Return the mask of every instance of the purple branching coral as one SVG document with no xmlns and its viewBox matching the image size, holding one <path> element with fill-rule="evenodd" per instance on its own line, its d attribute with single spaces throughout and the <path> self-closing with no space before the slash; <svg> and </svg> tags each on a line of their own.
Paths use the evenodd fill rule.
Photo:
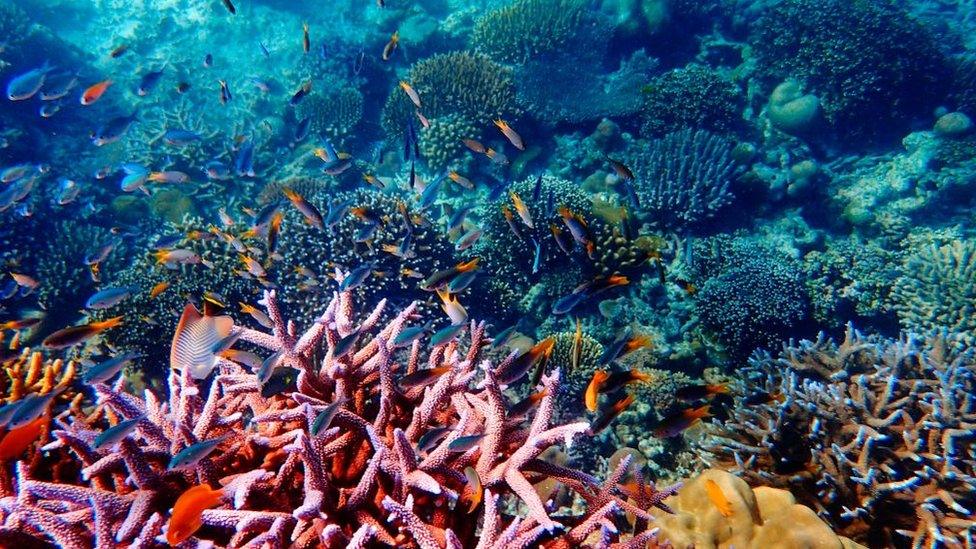
<svg viewBox="0 0 976 549">
<path fill-rule="evenodd" d="M 840 533 L 873 547 L 972 547 L 976 541 L 976 362 L 976 351 L 957 337 L 942 334 L 923 338 L 905 335 L 898 341 L 863 336 L 849 326 L 844 341 L 838 344 L 822 336 L 816 341 L 786 347 L 776 359 L 764 354 L 753 355 L 742 391 L 729 419 L 709 444 L 717 460 L 751 483 L 789 488 L 801 502 L 808 504 Z"/>
<path fill-rule="evenodd" d="M 379 325 L 386 300 L 361 321 L 354 313 L 351 293 L 336 293 L 324 312 L 304 334 L 281 316 L 275 292 L 265 292 L 264 304 L 274 327 L 270 333 L 242 327 L 233 328 L 242 341 L 281 357 L 272 381 L 282 372 L 296 373 L 294 389 L 270 396 L 252 368 L 220 357 L 209 385 L 193 380 L 188 372 L 171 372 L 166 399 L 147 389 L 142 396 L 126 393 L 121 382 L 94 385 L 98 405 L 111 422 L 142 417 L 135 429 L 116 445 L 95 444 L 106 426 L 62 412 L 52 423 L 52 438 L 43 451 L 62 453 L 79 464 L 79 475 L 54 481 L 36 479 L 22 464 L 0 489 L 0 540 L 24 534 L 53 541 L 64 549 L 126 546 L 135 548 L 163 546 L 174 501 L 192 485 L 207 484 L 222 491 L 221 503 L 202 512 L 202 527 L 180 547 L 366 547 L 374 544 L 429 549 L 448 547 L 645 547 L 654 537 L 646 507 L 633 504 L 619 483 L 629 465 L 625 460 L 602 485 L 588 474 L 542 460 L 541 453 L 552 445 L 567 444 L 590 428 L 586 422 L 550 426 L 559 370 L 544 376 L 541 384 L 547 395 L 535 409 L 516 418 L 498 380 L 516 354 L 495 366 L 479 357 L 486 342 L 483 324 L 471 322 L 465 346 L 457 339 L 425 349 L 419 341 L 397 346 L 397 336 L 418 320 L 412 303 L 385 326 Z M 543 500 L 533 485 L 546 477 L 560 481 L 588 503 L 584 516 L 555 515 L 552 504 Z M 172 456 L 197 442 L 217 440 L 218 448 L 191 467 L 168 468 Z M 447 365 L 450 368 L 425 386 L 401 386 L 402 376 L 422 370 Z M 613 516 L 627 512 L 646 520 L 638 532 L 619 532 Z M 337 344 L 352 334 L 360 334 L 351 351 L 336 353 Z M 315 420 L 333 403 L 339 403 L 334 417 L 324 427 Z M 499 513 L 501 502 L 525 511 L 515 517 Z M 666 489 L 640 501 L 658 503 L 675 489 Z M 425 436 L 440 428 L 440 440 Z"/>
</svg>

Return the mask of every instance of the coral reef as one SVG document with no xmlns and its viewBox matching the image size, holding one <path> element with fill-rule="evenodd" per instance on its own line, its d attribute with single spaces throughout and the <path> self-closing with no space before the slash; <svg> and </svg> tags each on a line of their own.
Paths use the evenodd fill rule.
<svg viewBox="0 0 976 549">
<path fill-rule="evenodd" d="M 911 118 L 929 113 L 945 93 L 950 76 L 948 66 L 930 29 L 911 17 L 898 3 L 885 0 L 858 0 L 851 2 L 840 0 L 789 0 L 775 4 L 756 23 L 751 41 L 761 70 L 781 80 L 790 77 L 797 78 L 821 99 L 825 119 L 849 144 L 856 145 L 867 140 L 890 140 L 888 131 L 904 128 Z"/>
<path fill-rule="evenodd" d="M 362 118 L 364 109 L 364 99 L 362 94 L 358 89 L 348 86 L 328 86 L 321 90 L 313 92 L 295 107 L 295 116 L 296 120 L 310 119 L 309 131 L 314 135 L 326 136 L 332 139 L 336 139 L 344 137 L 353 130 Z"/>
<path fill-rule="evenodd" d="M 580 341 L 579 362 L 574 365 L 573 357 L 575 333 L 567 331 L 553 334 L 549 337 L 555 338 L 552 354 L 549 359 L 550 368 L 559 368 L 562 377 L 559 392 L 555 401 L 556 411 L 556 417 L 564 421 L 585 418 L 586 412 L 583 401 L 583 394 L 595 370 L 599 368 L 599 360 L 604 350 L 603 344 L 584 332 Z"/>
<path fill-rule="evenodd" d="M 515 111 L 515 90 L 510 69 L 499 64 L 486 55 L 461 51 L 435 55 L 420 61 L 412 66 L 406 79 L 421 99 L 421 112 L 430 120 L 453 114 L 467 119 L 471 124 L 486 125 L 493 119 L 510 117 Z M 415 115 L 416 106 L 398 85 L 389 96 L 383 109 L 382 120 L 383 127 L 389 135 L 395 136 L 401 133 L 410 119 L 418 128 L 420 124 Z"/>
<path fill-rule="evenodd" d="M 641 205 L 640 214 L 649 223 L 664 230 L 677 231 L 689 230 L 713 217 L 718 211 L 732 201 L 733 196 L 729 189 L 735 173 L 735 165 L 732 159 L 732 142 L 703 130 L 684 129 L 649 142 L 632 147 L 629 156 L 629 166 L 636 178 L 633 184 Z"/>
<path fill-rule="evenodd" d="M 476 21 L 472 33 L 471 42 L 477 50 L 500 62 L 515 64 L 523 63 L 547 53 L 562 52 L 574 52 L 581 56 L 602 60 L 610 32 L 609 23 L 599 12 L 590 9 L 584 0 L 517 0 L 511 3 L 489 11 Z"/>
<path fill-rule="evenodd" d="M 100 248 L 118 240 L 109 230 L 94 224 L 87 220 L 75 220 L 70 218 L 56 222 L 50 235 L 43 240 L 44 244 L 35 249 L 36 277 L 41 284 L 37 289 L 37 300 L 46 309 L 56 312 L 77 311 L 97 286 L 89 267 L 85 262 L 86 257 Z M 125 249 L 117 249 L 99 267 L 102 273 L 114 273 L 125 265 Z"/>
<path fill-rule="evenodd" d="M 0 379 L 0 393 L 5 404 L 16 402 L 30 395 L 43 395 L 53 392 L 61 392 L 70 388 L 75 381 L 78 370 L 76 361 L 57 359 L 46 359 L 42 353 L 25 347 L 15 356 L 0 363 L 4 375 Z M 59 397 L 71 401 L 78 393 L 72 390 Z"/>
<path fill-rule="evenodd" d="M 976 416 L 972 395 L 976 387 L 973 348 L 954 335 L 944 333 L 926 338 L 904 335 L 899 341 L 865 336 L 850 327 L 840 344 L 824 337 L 785 347 L 775 358 L 763 352 L 752 356 L 730 416 L 708 446 L 717 460 L 754 485 L 769 485 L 789 489 L 801 503 L 811 506 L 839 532 L 869 546 L 960 547 L 972 540 L 976 526 L 970 510 L 976 503 L 972 489 L 974 470 L 972 433 Z"/>
<path fill-rule="evenodd" d="M 430 127 L 421 129 L 419 137 L 419 145 L 421 156 L 426 162 L 429 169 L 439 172 L 449 168 L 457 168 L 462 164 L 461 159 L 468 158 L 468 154 L 462 139 L 479 139 L 481 132 L 473 123 L 463 116 L 452 114 L 430 120 Z"/>
<path fill-rule="evenodd" d="M 742 92 L 737 84 L 714 70 L 699 64 L 692 64 L 687 66 L 669 71 L 652 79 L 642 90 L 644 100 L 641 112 L 641 134 L 646 138 L 658 137 L 687 128 L 705 129 L 717 133 L 728 133 L 739 129 L 743 124 L 741 113 L 745 102 Z"/>
<path fill-rule="evenodd" d="M 891 313 L 890 295 L 897 275 L 897 255 L 876 244 L 856 238 L 830 241 L 825 249 L 812 251 L 803 257 L 804 280 L 810 297 L 813 318 L 824 325 L 838 326 L 855 317 L 876 320 Z"/>
<path fill-rule="evenodd" d="M 810 305 L 804 285 L 803 271 L 798 261 L 750 240 L 717 238 L 704 243 L 699 247 L 698 268 L 707 277 L 696 297 L 696 308 L 704 328 L 715 335 L 734 359 L 744 358 L 758 347 L 771 347 L 795 335 L 808 318 Z"/>
<path fill-rule="evenodd" d="M 955 240 L 942 246 L 934 243 L 907 250 L 899 275 L 891 291 L 891 298 L 901 324 L 905 329 L 915 333 L 926 333 L 932 330 L 947 329 L 952 333 L 958 334 L 970 345 L 976 344 L 976 266 L 976 240 Z"/>
<path fill-rule="evenodd" d="M 531 412 L 527 428 L 510 419 L 497 377 L 512 359 L 497 366 L 479 362 L 484 326 L 472 323 L 468 346 L 455 341 L 423 351 L 417 343 L 402 362 L 393 344 L 416 310 L 411 304 L 386 326 L 376 325 L 386 301 L 362 320 L 354 315 L 351 294 L 338 294 L 308 331 L 301 334 L 281 317 L 274 292 L 265 292 L 266 311 L 275 326 L 272 334 L 239 327 L 240 339 L 282 356 L 281 368 L 298 372 L 295 391 L 265 398 L 256 375 L 238 364 L 219 358 L 219 371 L 207 390 L 196 385 L 188 371 L 170 373 L 168 398 L 147 390 L 140 397 L 106 384 L 95 384 L 100 404 L 120 420 L 140 418 L 135 428 L 118 442 L 118 451 L 96 448 L 92 441 L 105 427 L 59 417 L 46 451 L 67 449 L 84 469 L 71 483 L 39 480 L 23 467 L 18 467 L 15 487 L 4 487 L 0 507 L 4 536 L 15 530 L 71 547 L 124 543 L 151 544 L 158 535 L 177 536 L 175 529 L 190 526 L 186 534 L 218 547 L 341 544 L 364 547 L 370 540 L 401 547 L 490 547 L 528 546 L 545 538 L 552 547 L 572 547 L 596 532 L 609 548 L 644 547 L 655 539 L 648 510 L 678 487 L 660 490 L 642 483 L 634 493 L 636 505 L 619 486 L 631 463 L 625 457 L 603 483 L 584 473 L 540 459 L 549 446 L 569 443 L 589 426 L 584 422 L 550 426 L 559 371 L 542 379 L 548 393 Z M 548 478 L 561 482 L 586 502 L 586 511 L 567 518 L 549 512 L 531 482 Z M 219 497 L 200 514 L 198 524 L 179 522 L 167 512 L 175 497 L 197 483 L 209 485 Z M 395 379 L 424 365 L 449 367 L 429 388 L 397 391 Z M 173 453 L 203 441 L 210 441 L 219 449 L 187 467 L 166 467 Z M 606 525 L 624 510 L 640 520 L 632 535 Z M 370 337 L 339 358 L 334 352 L 336 342 L 354 332 Z M 417 451 L 419 439 L 438 425 L 450 428 L 442 440 Z M 501 503 L 521 502 L 516 519 L 500 512 Z M 464 437 L 479 436 L 478 444 L 456 451 Z M 328 411 L 332 420 L 323 426 L 317 418 Z M 481 529 L 469 514 L 479 510 Z M 484 377 L 480 388 L 474 388 L 474 377 Z"/>
<path fill-rule="evenodd" d="M 752 489 L 742 480 L 724 470 L 710 469 L 685 482 L 679 490 L 663 502 L 675 513 L 670 515 L 658 509 L 652 510 L 661 541 L 676 547 L 719 547 L 785 549 L 805 547 L 836 547 L 840 549 L 867 549 L 846 538 L 838 536 L 808 507 L 797 504 L 789 491 L 762 486 Z"/>
</svg>

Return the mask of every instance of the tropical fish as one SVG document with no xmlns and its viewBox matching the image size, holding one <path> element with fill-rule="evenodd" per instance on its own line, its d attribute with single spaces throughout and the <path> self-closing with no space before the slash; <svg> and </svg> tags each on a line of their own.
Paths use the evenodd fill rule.
<svg viewBox="0 0 976 549">
<path fill-rule="evenodd" d="M 351 199 L 346 201 L 333 203 L 329 205 L 328 212 L 324 221 L 325 226 L 332 229 L 340 222 L 350 210 L 350 208 L 353 202 Z"/>
<path fill-rule="evenodd" d="M 436 446 L 437 442 L 452 430 L 451 428 L 441 427 L 435 427 L 424 433 L 417 442 L 417 448 L 419 452 L 427 452 L 431 450 Z"/>
<path fill-rule="evenodd" d="M 463 144 L 473 152 L 483 154 L 486 152 L 486 148 L 483 144 L 476 140 L 472 139 L 462 139 Z"/>
<path fill-rule="evenodd" d="M 565 254 L 570 255 L 573 251 L 575 247 L 575 241 L 564 232 L 559 226 L 554 223 L 550 223 L 550 227 L 551 233 L 558 246 Z"/>
<path fill-rule="evenodd" d="M 529 211 L 526 205 L 518 194 L 514 192 L 509 192 L 510 196 L 516 211 L 524 224 L 531 229 L 534 228 L 533 220 Z"/>
<path fill-rule="evenodd" d="M 19 180 L 26 176 L 29 172 L 33 171 L 34 166 L 27 164 L 19 164 L 17 165 L 8 167 L 0 171 L 0 183 L 11 183 Z"/>
<path fill-rule="evenodd" d="M 417 371 L 411 374 L 405 376 L 399 380 L 398 385 L 403 389 L 407 389 L 429 385 L 438 379 L 438 378 L 451 370 L 451 366 L 442 366 L 438 367 L 432 368 Z"/>
<path fill-rule="evenodd" d="M 344 403 L 346 399 L 340 399 L 328 405 L 316 416 L 311 425 L 309 431 L 312 437 L 318 436 L 326 431 Z"/>
<path fill-rule="evenodd" d="M 401 80 L 399 83 L 399 85 L 417 108 L 421 108 L 421 103 L 420 98 L 417 92 L 411 87 L 409 83 Z"/>
<path fill-rule="evenodd" d="M 699 384 L 682 387 L 676 390 L 675 397 L 681 400 L 690 401 L 697 401 L 713 397 L 720 394 L 729 394 L 729 388 L 723 384 Z"/>
<path fill-rule="evenodd" d="M 192 487 L 181 494 L 174 504 L 167 527 L 166 540 L 170 546 L 176 546 L 181 544 L 192 536 L 198 530 L 202 527 L 202 512 L 219 504 L 224 499 L 224 492 L 220 489 L 211 489 L 209 485 L 201 484 Z M 230 0 L 222 0 L 231 12 L 236 13 Z"/>
<path fill-rule="evenodd" d="M 551 355 L 556 341 L 554 337 L 549 337 L 536 344 L 530 349 L 514 359 L 506 368 L 504 371 L 499 372 L 498 377 L 499 383 L 507 385 L 519 380 L 530 370 L 542 361 L 547 360 Z"/>
<path fill-rule="evenodd" d="M 537 274 L 540 268 L 542 253 L 541 243 L 537 239 L 533 238 L 532 239 L 535 249 L 533 262 L 532 267 L 532 274 Z"/>
<path fill-rule="evenodd" d="M 188 446 L 177 453 L 172 457 L 168 465 L 169 470 L 192 468 L 214 451 L 227 437 L 227 435 L 217 437 L 197 442 Z"/>
<path fill-rule="evenodd" d="M 718 484 L 713 479 L 706 479 L 704 483 L 704 487 L 709 500 L 713 503 L 722 516 L 728 518 L 733 514 L 733 510 L 731 502 L 728 500 Z"/>
<path fill-rule="evenodd" d="M 219 97 L 221 104 L 225 104 L 233 99 L 231 92 L 227 83 L 225 80 L 219 80 L 220 91 L 220 95 Z"/>
<path fill-rule="evenodd" d="M 53 399 L 60 394 L 60 390 L 56 390 L 45 394 L 31 394 L 21 399 L 6 423 L 7 430 L 15 430 L 32 422 L 36 419 L 45 415 Z"/>
<path fill-rule="evenodd" d="M 399 34 L 398 30 L 393 33 L 391 37 L 384 47 L 382 53 L 382 57 L 383 61 L 388 61 L 391 57 L 394 52 L 397 48 L 399 40 Z"/>
<path fill-rule="evenodd" d="M 623 372 L 609 373 L 604 370 L 595 370 L 584 394 L 584 401 L 586 408 L 590 411 L 596 411 L 599 393 L 607 394 L 615 392 L 624 386 L 633 383 L 642 381 L 645 382 L 653 380 L 651 375 L 634 368 L 628 371 Z"/>
<path fill-rule="evenodd" d="M 508 417 L 516 418 L 525 416 L 533 408 L 546 396 L 548 395 L 548 389 L 541 389 L 543 390 L 531 394 L 522 400 L 514 404 L 508 411 Z"/>
<path fill-rule="evenodd" d="M 91 309 L 105 309 L 113 307 L 131 295 L 138 288 L 134 287 L 120 287 L 116 288 L 108 288 L 97 292 L 91 296 L 86 302 L 86 308 Z"/>
<path fill-rule="evenodd" d="M 465 490 L 463 500 L 468 502 L 468 508 L 466 513 L 470 514 L 476 510 L 483 499 L 484 489 L 477 472 L 472 466 L 467 466 L 464 470 L 465 477 L 469 488 Z"/>
<path fill-rule="evenodd" d="M 239 254 L 239 258 L 249 274 L 257 278 L 262 278 L 266 276 L 266 271 L 260 262 L 249 256 L 244 254 Z"/>
<path fill-rule="evenodd" d="M 400 347 L 409 345 L 423 336 L 430 325 L 430 321 L 424 325 L 405 328 L 391 340 L 394 347 Z"/>
<path fill-rule="evenodd" d="M 44 415 L 17 427 L 10 428 L 0 440 L 0 461 L 6 462 L 17 458 L 23 454 L 29 447 L 40 439 L 47 428 L 50 419 Z"/>
<path fill-rule="evenodd" d="M 40 284 L 37 280 L 30 276 L 25 274 L 20 273 L 10 272 L 9 274 L 13 279 L 19 286 L 31 289 L 36 289 Z"/>
<path fill-rule="evenodd" d="M 485 155 L 496 164 L 503 166 L 508 165 L 509 161 L 506 155 L 489 147 L 485 151 Z"/>
<path fill-rule="evenodd" d="M 153 286 L 150 291 L 150 299 L 153 299 L 159 295 L 166 290 L 170 286 L 170 282 L 166 281 L 161 281 Z"/>
<path fill-rule="evenodd" d="M 59 112 L 62 106 L 62 102 L 49 102 L 44 104 L 39 108 L 38 113 L 42 118 L 50 118 Z"/>
<path fill-rule="evenodd" d="M 467 271 L 469 272 L 462 273 L 453 278 L 447 285 L 447 289 L 450 293 L 455 294 L 459 293 L 468 287 L 474 280 L 477 276 L 477 271 Z"/>
<path fill-rule="evenodd" d="M 10 320 L 0 324 L 0 330 L 20 330 L 30 328 L 40 323 L 44 319 L 41 317 L 30 317 L 26 318 Z"/>
<path fill-rule="evenodd" d="M 254 148 L 253 144 L 249 139 L 241 145 L 235 160 L 235 168 L 237 175 L 241 176 L 254 177 L 256 173 L 253 166 Z"/>
<path fill-rule="evenodd" d="M 176 87 L 176 89 L 177 93 L 182 94 L 186 93 L 191 87 L 191 84 L 190 84 L 186 82 L 179 82 Z"/>
<path fill-rule="evenodd" d="M 259 371 L 265 361 L 252 352 L 235 349 L 227 349 L 219 354 L 220 357 L 242 364 L 248 367 L 253 371 Z"/>
<path fill-rule="evenodd" d="M 143 75 L 136 90 L 136 94 L 141 97 L 148 95 L 157 85 L 163 74 L 165 68 L 162 68 L 157 71 L 151 71 Z"/>
<path fill-rule="evenodd" d="M 8 82 L 6 90 L 7 98 L 12 101 L 20 101 L 29 99 L 35 95 L 41 89 L 45 82 L 47 75 L 53 68 L 46 62 L 40 67 L 36 68 L 14 77 Z"/>
<path fill-rule="evenodd" d="M 222 0 L 223 4 L 226 8 L 232 15 L 237 13 L 236 12 L 236 8 L 232 2 L 232 0 Z M 209 58 L 209 53 L 208 56 Z"/>
<path fill-rule="evenodd" d="M 626 180 L 632 180 L 635 178 L 633 172 L 623 163 L 619 161 L 613 159 L 608 156 L 605 156 L 606 159 L 616 173 L 619 178 Z"/>
<path fill-rule="evenodd" d="M 85 106 L 90 105 L 99 100 L 113 83 L 113 80 L 105 80 L 89 86 L 80 97 L 80 104 Z"/>
<path fill-rule="evenodd" d="M 339 290 L 343 292 L 352 290 L 358 287 L 372 274 L 373 264 L 367 264 L 358 267 L 349 272 L 339 285 Z"/>
<path fill-rule="evenodd" d="M 39 94 L 42 101 L 57 101 L 67 96 L 78 83 L 78 76 L 74 73 L 67 72 L 54 75 L 48 76 Z"/>
<path fill-rule="evenodd" d="M 458 437 L 448 445 L 448 449 L 453 452 L 465 452 L 477 446 L 485 436 L 484 434 L 475 434 Z"/>
<path fill-rule="evenodd" d="M 445 344 L 453 340 L 460 331 L 464 329 L 465 325 L 462 323 L 458 323 L 449 325 L 439 330 L 432 335 L 430 339 L 430 345 L 435 346 Z"/>
<path fill-rule="evenodd" d="M 786 398 L 783 394 L 778 392 L 774 393 L 770 393 L 765 391 L 758 391 L 749 395 L 743 399 L 743 403 L 747 406 L 754 406 L 768 404 L 774 402 L 781 403 L 785 402 Z"/>
<path fill-rule="evenodd" d="M 161 264 L 170 269 L 175 269 L 178 265 L 197 264 L 204 264 L 206 267 L 207 263 L 194 251 L 187 249 L 164 249 L 157 251 L 153 254 L 157 264 Z"/>
<path fill-rule="evenodd" d="M 575 240 L 585 247 L 591 243 L 592 239 L 590 236 L 587 223 L 582 217 L 574 213 L 565 206 L 560 206 L 558 211 L 564 222 Z"/>
<path fill-rule="evenodd" d="M 312 81 L 308 80 L 302 84 L 300 88 L 294 93 L 289 101 L 289 106 L 294 106 L 301 102 L 304 98 L 312 89 Z"/>
<path fill-rule="evenodd" d="M 103 321 L 93 322 L 86 324 L 64 328 L 53 333 L 43 340 L 42 345 L 49 349 L 60 349 L 72 346 L 81 343 L 106 330 L 122 324 L 123 316 L 118 316 Z"/>
<path fill-rule="evenodd" d="M 455 243 L 455 251 L 462 251 L 471 247 L 482 236 L 483 232 L 481 229 L 475 228 L 461 236 Z"/>
<path fill-rule="evenodd" d="M 666 416 L 656 425 L 652 432 L 657 438 L 667 438 L 679 435 L 685 430 L 699 422 L 703 418 L 709 416 L 710 405 L 704 405 L 698 408 L 681 409 Z"/>
<path fill-rule="evenodd" d="M 131 419 L 121 421 L 96 436 L 93 446 L 95 450 L 110 449 L 127 437 L 138 427 L 139 423 L 145 419 L 145 414 Z"/>
<path fill-rule="evenodd" d="M 106 382 L 120 372 L 125 365 L 135 359 L 144 356 L 140 353 L 134 352 L 126 352 L 88 368 L 82 375 L 82 380 L 87 384 L 102 383 Z"/>
<path fill-rule="evenodd" d="M 448 222 L 448 232 L 462 227 L 466 216 L 473 208 L 472 206 L 465 206 L 454 211 L 451 215 Z"/>
<path fill-rule="evenodd" d="M 209 376 L 216 364 L 216 356 L 212 350 L 218 342 L 229 335 L 233 326 L 233 321 L 231 317 L 225 315 L 217 316 L 204 316 L 191 304 L 186 304 L 175 331 L 171 345 L 170 362 L 171 368 L 178 371 L 188 369 L 194 379 L 203 379 Z"/>
<path fill-rule="evenodd" d="M 453 267 L 437 271 L 421 282 L 419 286 L 422 290 L 429 291 L 433 291 L 445 286 L 455 277 L 463 273 L 475 270 L 477 268 L 480 258 L 475 258 L 469 261 L 460 263 Z"/>
<path fill-rule="evenodd" d="M 319 229 L 325 228 L 325 222 L 320 212 L 310 203 L 306 201 L 304 197 L 295 191 L 287 187 L 283 187 L 282 191 L 285 196 L 302 214 L 305 218 L 307 223 Z"/>
<path fill-rule="evenodd" d="M 259 368 L 256 373 L 256 376 L 259 383 L 264 384 L 271 378 L 280 362 L 283 355 L 283 351 L 279 350 L 266 358 L 262 361 Z"/>
<path fill-rule="evenodd" d="M 598 434 L 610 424 L 618 415 L 624 411 L 633 403 L 635 399 L 634 395 L 626 395 L 612 405 L 598 416 L 593 422 L 590 427 L 590 432 L 594 435 Z"/>
<path fill-rule="evenodd" d="M 466 309 L 460 303 L 456 295 L 445 289 L 440 288 L 435 291 L 442 302 L 442 308 L 451 320 L 452 324 L 462 324 L 467 320 L 468 316 Z"/>
<path fill-rule="evenodd" d="M 359 329 L 343 337 L 337 341 L 335 346 L 332 350 L 333 358 L 341 358 L 346 355 L 351 351 L 358 340 L 360 334 Z"/>
<path fill-rule="evenodd" d="M 169 145 L 182 147 L 201 140 L 202 138 L 198 133 L 188 130 L 180 128 L 172 128 L 165 131 L 162 138 L 164 142 Z"/>
<path fill-rule="evenodd" d="M 517 132 L 510 127 L 503 119 L 498 119 L 494 121 L 494 123 L 513 146 L 520 150 L 525 150 L 525 148 L 522 139 Z"/>
<path fill-rule="evenodd" d="M 514 235 L 521 240 L 525 239 L 524 231 L 522 230 L 521 225 L 516 222 L 514 218 L 514 215 L 511 210 L 507 205 L 502 205 L 501 210 L 507 224 Z"/>
<path fill-rule="evenodd" d="M 310 44 L 309 27 L 307 23 L 303 23 L 302 28 L 303 26 L 303 36 L 302 41 L 303 51 L 306 55 L 310 50 Z"/>
<path fill-rule="evenodd" d="M 492 340 L 491 347 L 496 348 L 506 344 L 514 337 L 517 326 L 516 324 L 502 330 L 495 335 Z"/>
<path fill-rule="evenodd" d="M 577 293 L 574 292 L 563 297 L 554 302 L 552 309 L 552 313 L 557 315 L 566 314 L 573 310 L 577 306 L 585 299 L 588 297 L 586 293 L 581 292 Z"/>
<path fill-rule="evenodd" d="M 469 190 L 474 188 L 474 183 L 468 179 L 462 176 L 455 171 L 451 171 L 447 173 L 447 177 L 462 187 Z"/>
<path fill-rule="evenodd" d="M 207 53 L 204 58 L 203 63 L 202 63 L 205 68 L 209 68 L 212 67 L 213 63 L 213 57 L 211 53 Z"/>
<path fill-rule="evenodd" d="M 90 134 L 90 137 L 94 145 L 99 147 L 119 141 L 128 131 L 132 125 L 137 119 L 135 114 L 127 116 L 122 116 L 114 118 Z"/>
</svg>

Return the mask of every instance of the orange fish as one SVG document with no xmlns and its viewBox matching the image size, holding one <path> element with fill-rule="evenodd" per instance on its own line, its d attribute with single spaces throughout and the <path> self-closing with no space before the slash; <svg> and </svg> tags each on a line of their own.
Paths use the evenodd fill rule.
<svg viewBox="0 0 976 549">
<path fill-rule="evenodd" d="M 525 150 L 525 148 L 522 139 L 517 132 L 514 131 L 503 119 L 494 120 L 494 123 L 515 148 L 521 150 Z"/>
<path fill-rule="evenodd" d="M 391 57 L 394 52 L 397 48 L 399 40 L 399 33 L 397 29 L 393 34 L 388 42 L 384 47 L 382 54 L 383 61 L 388 61 Z"/>
<path fill-rule="evenodd" d="M 150 299 L 153 299 L 159 295 L 163 292 L 170 286 L 170 282 L 166 281 L 162 281 L 153 286 L 150 292 Z"/>
<path fill-rule="evenodd" d="M 730 517 L 733 513 L 732 505 L 716 482 L 711 479 L 707 479 L 704 484 L 705 490 L 709 499 L 715 506 L 723 517 Z"/>
<path fill-rule="evenodd" d="M 222 489 L 215 490 L 204 484 L 191 487 L 181 495 L 174 503 L 167 530 L 166 539 L 170 546 L 179 545 L 191 537 L 202 525 L 202 512 L 219 504 L 225 496 Z"/>
<path fill-rule="evenodd" d="M 617 416 L 625 410 L 633 403 L 635 399 L 634 395 L 628 395 L 616 402 L 598 416 L 591 425 L 590 431 L 594 436 L 607 427 Z"/>
<path fill-rule="evenodd" d="M 468 466 L 463 470 L 470 490 L 465 490 L 462 500 L 466 500 L 469 504 L 467 511 L 468 514 L 472 513 L 480 504 L 483 498 L 484 488 L 477 473 L 473 467 Z"/>
<path fill-rule="evenodd" d="M 89 87 L 84 91 L 80 98 L 80 105 L 90 105 L 99 100 L 109 87 L 113 84 L 113 80 L 105 80 Z"/>
<path fill-rule="evenodd" d="M 0 325 L 0 330 L 19 330 L 32 327 L 36 325 L 42 321 L 43 318 L 31 317 L 27 318 L 10 320 Z"/>
<path fill-rule="evenodd" d="M 530 228 L 534 228 L 534 224 L 530 213 L 527 207 L 518 194 L 514 192 L 510 192 L 510 196 L 516 211 L 525 225 Z"/>
<path fill-rule="evenodd" d="M 657 438 L 667 438 L 679 435 L 685 430 L 696 424 L 703 418 L 709 416 L 710 405 L 705 405 L 698 408 L 680 410 L 665 417 L 661 420 L 652 432 Z"/>
<path fill-rule="evenodd" d="M 48 418 L 45 414 L 30 422 L 6 433 L 0 441 L 0 461 L 7 461 L 19 457 L 34 443 L 39 440 L 47 426 L 48 422 Z"/>
<path fill-rule="evenodd" d="M 76 326 L 69 327 L 56 331 L 43 340 L 42 345 L 47 348 L 52 349 L 62 349 L 82 342 L 96 335 L 101 332 L 119 325 L 122 323 L 123 316 L 118 316 L 102 321 Z"/>
<path fill-rule="evenodd" d="M 550 337 L 543 340 L 521 355 L 517 357 L 508 365 L 504 371 L 500 372 L 498 381 L 503 384 L 510 384 L 522 378 L 532 367 L 549 358 L 552 354 L 555 343 L 555 337 Z"/>
<path fill-rule="evenodd" d="M 649 348 L 653 345 L 650 336 L 637 334 L 625 343 L 620 357 L 626 355 L 636 350 L 643 348 Z"/>
<path fill-rule="evenodd" d="M 584 402 L 587 410 L 594 412 L 597 410 L 598 398 L 602 386 L 609 377 L 609 374 L 604 370 L 595 370 L 592 378 L 584 394 Z"/>
<path fill-rule="evenodd" d="M 468 179 L 462 176 L 455 171 L 450 171 L 447 177 L 462 187 L 469 190 L 474 188 L 474 183 Z"/>
</svg>

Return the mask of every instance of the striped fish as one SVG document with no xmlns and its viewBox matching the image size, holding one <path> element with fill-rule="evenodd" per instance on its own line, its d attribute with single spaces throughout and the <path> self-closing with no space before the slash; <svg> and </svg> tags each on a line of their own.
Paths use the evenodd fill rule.
<svg viewBox="0 0 976 549">
<path fill-rule="evenodd" d="M 191 304 L 187 304 L 183 311 L 172 340 L 170 359 L 171 369 L 182 371 L 187 368 L 194 379 L 204 379 L 211 373 L 216 363 L 216 356 L 213 351 L 221 340 L 229 335 L 233 326 L 233 319 L 229 316 L 204 316 Z"/>
</svg>

